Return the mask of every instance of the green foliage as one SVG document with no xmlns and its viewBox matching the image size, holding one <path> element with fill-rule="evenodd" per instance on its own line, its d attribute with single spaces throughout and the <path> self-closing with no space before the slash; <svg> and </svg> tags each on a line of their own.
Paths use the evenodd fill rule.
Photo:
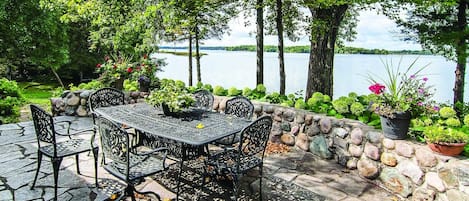
<svg viewBox="0 0 469 201">
<path fill-rule="evenodd" d="M 177 81 L 166 79 L 162 79 L 160 83 L 160 89 L 156 89 L 152 91 L 146 100 L 148 103 L 156 106 L 160 106 L 163 104 L 167 105 L 171 112 L 177 112 L 193 104 L 195 100 L 190 93 L 189 94 L 184 85 L 179 84 L 183 81 Z"/>
<path fill-rule="evenodd" d="M 294 107 L 297 109 L 305 109 L 307 108 L 307 104 L 303 101 L 305 100 L 300 99 L 296 101 Z"/>
<path fill-rule="evenodd" d="M 425 136 L 426 141 L 432 143 L 461 143 L 468 142 L 469 140 L 469 135 L 463 132 L 456 129 L 450 127 L 438 126 L 428 126 L 430 127 L 426 127 L 423 133 Z"/>
<path fill-rule="evenodd" d="M 4 78 L 0 78 L 0 123 L 11 123 L 16 122 L 19 115 L 19 108 L 24 102 L 23 96 L 20 89 L 15 81 L 10 81 Z"/>
<path fill-rule="evenodd" d="M 268 103 L 279 104 L 283 102 L 283 101 L 287 100 L 287 96 L 281 95 L 277 92 L 272 92 L 274 93 L 269 94 L 264 97 L 266 101 L 270 102 Z"/>
<path fill-rule="evenodd" d="M 247 87 L 246 86 L 243 90 L 242 95 L 246 97 L 251 97 L 252 95 L 252 89 L 251 89 Z"/>
<path fill-rule="evenodd" d="M 456 115 L 456 111 L 451 107 L 442 107 L 441 109 L 440 107 L 439 113 L 440 117 L 445 119 L 453 117 L 457 116 Z"/>
<path fill-rule="evenodd" d="M 227 94 L 229 96 L 237 96 L 242 94 L 242 91 L 237 89 L 238 88 L 232 87 L 228 89 Z"/>
<path fill-rule="evenodd" d="M 139 91 L 139 86 L 138 81 L 132 81 L 128 79 L 126 79 L 125 81 L 124 79 L 123 87 L 125 91 Z"/>
<path fill-rule="evenodd" d="M 21 73 L 25 71 L 35 71 L 53 68 L 52 69 L 56 70 L 69 61 L 69 51 L 68 47 L 69 39 L 67 36 L 67 27 L 59 21 L 59 12 L 55 10 L 46 10 L 41 5 L 41 1 L 35 0 L 27 0 L 23 1 L 11 0 L 4 0 L 0 5 L 0 36 L 1 40 L 0 45 L 0 60 L 2 64 L 16 72 Z"/>
<path fill-rule="evenodd" d="M 73 83 L 69 85 L 69 89 L 72 91 L 83 90 L 96 90 L 105 87 L 105 85 L 99 80 L 92 80 L 92 81 L 85 83 L 81 83 L 77 86 L 74 86 Z"/>
<path fill-rule="evenodd" d="M 202 87 L 202 89 L 204 89 L 210 92 L 213 92 L 213 89 L 211 85 L 209 84 L 204 84 Z"/>
<path fill-rule="evenodd" d="M 214 95 L 223 96 L 224 96 L 228 93 L 227 92 L 222 86 L 218 86 L 218 85 L 214 87 L 213 92 Z"/>
</svg>

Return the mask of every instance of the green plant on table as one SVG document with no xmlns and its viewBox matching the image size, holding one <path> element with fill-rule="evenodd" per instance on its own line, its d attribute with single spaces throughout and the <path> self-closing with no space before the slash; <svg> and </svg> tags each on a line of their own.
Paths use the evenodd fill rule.
<svg viewBox="0 0 469 201">
<path fill-rule="evenodd" d="M 154 89 L 147 98 L 146 100 L 148 103 L 156 106 L 167 105 L 171 112 L 178 112 L 192 105 L 195 101 L 192 95 L 188 91 L 185 87 L 185 84 L 181 81 L 176 81 L 167 79 L 163 79 L 160 81 L 160 85 L 159 89 Z"/>
</svg>

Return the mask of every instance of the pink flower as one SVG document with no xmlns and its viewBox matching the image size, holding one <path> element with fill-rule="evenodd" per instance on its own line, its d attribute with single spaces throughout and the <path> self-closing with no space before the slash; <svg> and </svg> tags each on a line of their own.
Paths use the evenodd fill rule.
<svg viewBox="0 0 469 201">
<path fill-rule="evenodd" d="M 419 106 L 423 106 L 423 103 L 422 102 L 418 102 L 417 105 Z"/>
<path fill-rule="evenodd" d="M 420 88 L 419 87 L 418 92 L 419 94 L 423 94 L 425 92 L 424 89 Z"/>
<path fill-rule="evenodd" d="M 127 67 L 127 72 L 130 73 L 134 70 L 130 67 L 128 69 Z"/>
<path fill-rule="evenodd" d="M 101 68 L 102 65 L 99 63 L 95 66 L 98 68 Z"/>
<path fill-rule="evenodd" d="M 378 83 L 374 83 L 376 84 L 369 86 L 369 90 L 373 92 L 374 94 L 378 95 L 382 93 L 383 91 L 384 93 L 385 87 L 385 86 Z"/>
<path fill-rule="evenodd" d="M 425 81 L 428 81 L 428 79 L 429 78 L 425 77 L 424 76 L 423 81 L 427 82 Z"/>
<path fill-rule="evenodd" d="M 417 76 L 415 75 L 411 75 L 410 78 L 413 79 Z"/>
</svg>

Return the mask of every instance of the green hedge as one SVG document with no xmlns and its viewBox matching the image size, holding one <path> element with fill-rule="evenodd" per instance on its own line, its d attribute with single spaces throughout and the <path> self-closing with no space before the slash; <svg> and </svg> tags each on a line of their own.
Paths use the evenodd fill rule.
<svg viewBox="0 0 469 201">
<path fill-rule="evenodd" d="M 15 81 L 10 81 L 4 78 L 0 79 L 0 124 L 12 123 L 18 121 L 19 113 L 20 106 L 25 102 L 20 89 Z"/>
</svg>

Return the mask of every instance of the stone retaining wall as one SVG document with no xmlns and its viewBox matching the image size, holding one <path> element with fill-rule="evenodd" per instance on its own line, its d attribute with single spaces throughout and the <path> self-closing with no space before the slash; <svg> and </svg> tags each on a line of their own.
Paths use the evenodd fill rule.
<svg viewBox="0 0 469 201">
<path fill-rule="evenodd" d="M 414 200 L 469 200 L 469 162 L 466 157 L 449 157 L 440 155 L 433 152 L 424 144 L 403 140 L 393 140 L 385 138 L 382 132 L 355 120 L 335 118 L 302 110 L 294 109 L 266 103 L 254 102 L 255 108 L 255 117 L 266 115 L 272 116 L 274 120 L 271 137 L 271 141 L 278 142 L 297 147 L 305 151 L 309 151 L 327 160 L 335 160 L 348 171 L 355 172 L 361 176 L 402 197 Z M 89 115 L 86 105 L 88 92 L 81 92 L 65 93 L 61 98 L 51 100 L 53 107 L 54 114 L 76 115 L 83 116 Z M 224 111 L 227 97 L 215 97 L 213 110 Z M 130 103 L 140 101 L 145 94 L 138 93 L 128 94 L 126 100 Z"/>
</svg>

